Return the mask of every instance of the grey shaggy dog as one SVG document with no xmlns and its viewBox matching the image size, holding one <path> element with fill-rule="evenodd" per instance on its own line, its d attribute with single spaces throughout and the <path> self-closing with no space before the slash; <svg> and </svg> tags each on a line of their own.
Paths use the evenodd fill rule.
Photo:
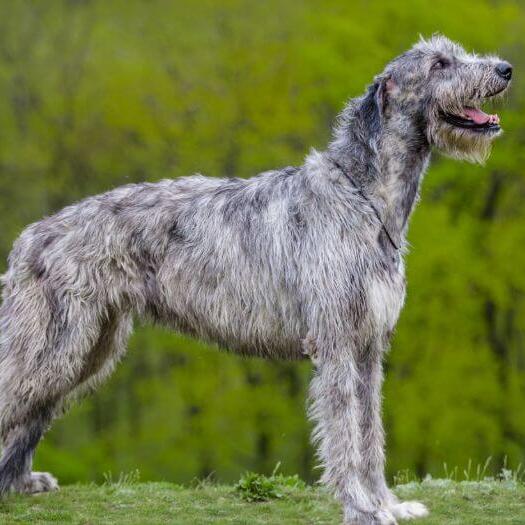
<svg viewBox="0 0 525 525">
<path fill-rule="evenodd" d="M 290 360 L 309 356 L 316 367 L 310 393 L 315 435 L 324 472 L 322 479 L 343 505 L 345 524 L 396 524 L 396 519 L 423 516 L 428 512 L 420 502 L 400 502 L 387 487 L 384 472 L 384 438 L 381 420 L 382 361 L 405 298 L 404 254 L 407 226 L 433 146 L 453 158 L 481 161 L 487 157 L 491 142 L 500 132 L 499 117 L 482 112 L 479 105 L 507 89 L 513 68 L 498 58 L 472 55 L 442 36 L 434 36 L 393 60 L 361 97 L 351 100 L 342 112 L 326 152 L 310 152 L 302 166 L 266 172 L 247 180 L 206 178 L 199 176 L 128 185 L 84 200 L 29 226 L 15 243 L 3 281 L 3 302 L 0 312 L 0 434 L 4 449 L 0 462 L 0 492 L 34 493 L 58 488 L 51 474 L 31 472 L 33 451 L 52 420 L 71 399 L 94 388 L 124 354 L 134 314 L 243 354 Z"/>
</svg>

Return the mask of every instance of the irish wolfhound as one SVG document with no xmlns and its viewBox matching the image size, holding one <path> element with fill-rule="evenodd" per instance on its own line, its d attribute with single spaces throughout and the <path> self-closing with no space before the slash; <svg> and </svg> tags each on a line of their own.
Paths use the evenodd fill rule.
<svg viewBox="0 0 525 525">
<path fill-rule="evenodd" d="M 325 152 L 311 152 L 302 166 L 266 172 L 248 180 L 192 177 L 123 186 L 101 195 L 90 197 L 28 227 L 14 244 L 5 276 L 0 319 L 0 434 L 4 448 L 0 466 L 0 491 L 37 492 L 56 489 L 56 481 L 50 474 L 31 472 L 32 456 L 41 436 L 68 400 L 92 388 L 109 373 L 124 352 L 134 313 L 243 354 L 288 359 L 310 356 L 316 368 L 311 387 L 311 412 L 324 473 L 322 478 L 343 505 L 345 523 L 388 524 L 428 512 L 417 502 L 400 503 L 387 486 L 384 474 L 384 441 L 381 418 L 382 361 L 404 300 L 405 288 L 403 257 L 407 226 L 433 146 L 454 158 L 481 161 L 487 157 L 492 140 L 500 134 L 499 117 L 482 112 L 479 105 L 508 88 L 512 67 L 498 58 L 473 56 L 441 35 L 421 42 L 390 63 L 361 97 L 351 100 L 338 119 L 333 139 Z"/>
</svg>

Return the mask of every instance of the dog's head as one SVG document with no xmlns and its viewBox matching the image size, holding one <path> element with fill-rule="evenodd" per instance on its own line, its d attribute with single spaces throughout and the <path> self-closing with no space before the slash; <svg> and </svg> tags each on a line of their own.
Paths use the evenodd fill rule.
<svg viewBox="0 0 525 525">
<path fill-rule="evenodd" d="M 435 36 L 428 40 L 421 40 L 411 49 L 389 63 L 384 72 L 376 78 L 369 94 L 373 96 L 381 118 L 400 129 L 406 127 L 408 139 L 415 128 L 428 142 L 444 153 L 455 158 L 478 162 L 484 161 L 490 152 L 491 143 L 501 132 L 499 116 L 485 113 L 481 108 L 483 103 L 504 93 L 508 87 L 512 76 L 512 65 L 494 56 L 480 56 L 468 53 L 459 45 L 442 36 Z"/>
</svg>

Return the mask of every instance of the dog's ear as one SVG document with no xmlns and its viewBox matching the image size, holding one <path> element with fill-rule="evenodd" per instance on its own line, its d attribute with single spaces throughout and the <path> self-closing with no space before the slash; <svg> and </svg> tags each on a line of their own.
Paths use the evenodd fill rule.
<svg viewBox="0 0 525 525">
<path fill-rule="evenodd" d="M 362 121 L 368 125 L 372 133 L 376 133 L 382 126 L 384 116 L 388 103 L 389 94 L 395 87 L 393 80 L 389 77 L 376 78 L 374 83 L 369 88 L 361 104 Z"/>
<path fill-rule="evenodd" d="M 377 79 L 374 84 L 375 90 L 375 96 L 376 102 L 378 109 L 380 115 L 383 116 L 388 106 L 390 96 L 396 89 L 396 85 L 394 81 L 391 76 L 384 76 Z"/>
</svg>

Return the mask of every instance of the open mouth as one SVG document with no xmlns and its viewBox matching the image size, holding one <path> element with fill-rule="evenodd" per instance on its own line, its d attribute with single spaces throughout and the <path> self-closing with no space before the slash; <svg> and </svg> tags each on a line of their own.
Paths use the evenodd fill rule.
<svg viewBox="0 0 525 525">
<path fill-rule="evenodd" d="M 441 117 L 448 123 L 453 126 L 479 133 L 492 132 L 497 132 L 501 130 L 499 116 L 496 114 L 488 114 L 480 109 L 471 107 L 464 107 L 461 114 L 454 114 L 445 112 L 441 112 Z"/>
</svg>

